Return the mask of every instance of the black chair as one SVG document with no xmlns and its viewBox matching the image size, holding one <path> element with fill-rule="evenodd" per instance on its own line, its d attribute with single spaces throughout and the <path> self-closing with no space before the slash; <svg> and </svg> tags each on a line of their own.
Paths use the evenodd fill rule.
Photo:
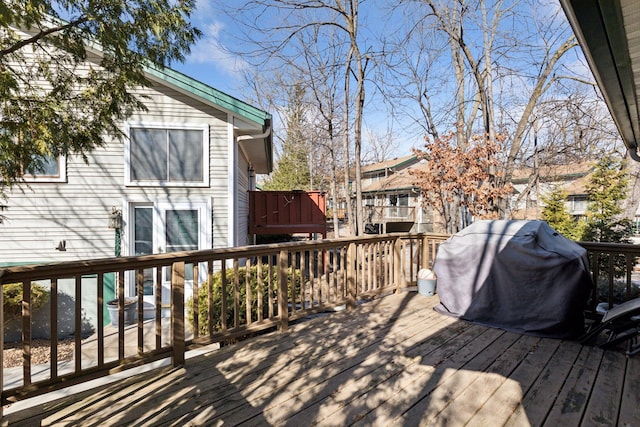
<svg viewBox="0 0 640 427">
<path fill-rule="evenodd" d="M 606 311 L 600 320 L 597 320 L 588 327 L 587 331 L 580 339 L 581 344 L 590 344 L 597 343 L 601 348 L 605 349 L 612 348 L 626 341 L 628 342 L 627 355 L 632 356 L 640 352 L 640 345 L 637 338 L 640 334 L 640 298 L 636 298 L 616 306 Z M 599 335 L 604 332 L 607 339 L 598 341 Z"/>
</svg>

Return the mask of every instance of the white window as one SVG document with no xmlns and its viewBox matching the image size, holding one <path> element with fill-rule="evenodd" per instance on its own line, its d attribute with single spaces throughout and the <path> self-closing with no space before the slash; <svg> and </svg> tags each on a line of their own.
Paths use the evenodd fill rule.
<svg viewBox="0 0 640 427">
<path fill-rule="evenodd" d="M 55 158 L 51 156 L 43 156 L 40 169 L 25 173 L 24 177 L 25 181 L 32 182 L 66 182 L 66 157 L 62 156 Z"/>
<path fill-rule="evenodd" d="M 125 155 L 125 177 L 127 185 L 154 186 L 209 186 L 209 138 L 207 126 L 161 125 L 157 124 L 131 124 L 128 128 L 128 137 Z"/>
</svg>

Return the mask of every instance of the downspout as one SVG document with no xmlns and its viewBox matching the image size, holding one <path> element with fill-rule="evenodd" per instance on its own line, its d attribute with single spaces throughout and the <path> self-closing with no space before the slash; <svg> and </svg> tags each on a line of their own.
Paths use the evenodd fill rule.
<svg viewBox="0 0 640 427">
<path fill-rule="evenodd" d="M 633 160 L 637 162 L 640 162 L 640 155 L 638 154 L 637 147 L 635 148 L 628 148 L 628 153 L 630 158 Z"/>
<path fill-rule="evenodd" d="M 237 140 L 238 142 L 248 140 L 266 139 L 271 133 L 271 127 L 268 127 L 266 131 L 262 133 L 258 134 L 253 134 L 241 135 L 237 136 Z"/>
</svg>

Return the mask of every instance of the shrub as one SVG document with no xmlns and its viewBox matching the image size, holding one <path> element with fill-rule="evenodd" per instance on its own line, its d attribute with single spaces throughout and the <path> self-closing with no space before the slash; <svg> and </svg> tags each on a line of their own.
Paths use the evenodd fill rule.
<svg viewBox="0 0 640 427">
<path fill-rule="evenodd" d="M 222 329 L 222 271 L 213 274 L 212 283 L 212 304 L 214 323 L 213 330 L 218 331 Z M 277 293 L 277 269 L 272 267 L 271 284 L 269 288 L 269 267 L 265 265 L 262 269 L 262 317 L 267 319 L 269 312 L 269 291 L 275 300 Z M 202 282 L 198 288 L 198 317 L 199 335 L 208 335 L 208 315 L 209 311 L 208 300 L 208 282 Z M 228 328 L 232 328 L 234 324 L 234 277 L 235 271 L 232 267 L 226 270 L 226 323 Z M 246 281 L 247 271 L 246 267 L 238 268 L 238 292 L 239 296 L 238 307 L 239 326 L 247 323 L 246 312 Z M 248 271 L 252 298 L 251 305 L 252 320 L 256 321 L 258 313 L 258 294 L 260 293 L 256 266 L 251 266 Z M 288 268 L 289 280 L 288 293 L 290 299 L 292 294 L 291 280 L 292 274 L 295 273 L 295 291 L 297 299 L 299 299 L 300 282 L 300 271 Z M 187 317 L 190 324 L 194 328 L 193 297 L 187 301 Z"/>
<path fill-rule="evenodd" d="M 23 290 L 23 286 L 21 283 L 3 284 L 3 299 L 4 321 L 6 323 L 21 317 L 22 313 Z M 49 291 L 41 285 L 35 283 L 31 285 L 31 308 L 32 312 L 44 306 L 49 298 Z"/>
</svg>

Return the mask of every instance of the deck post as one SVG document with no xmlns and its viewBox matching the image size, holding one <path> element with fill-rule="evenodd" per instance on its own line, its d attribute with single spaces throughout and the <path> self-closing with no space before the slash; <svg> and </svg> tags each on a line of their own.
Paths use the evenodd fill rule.
<svg viewBox="0 0 640 427">
<path fill-rule="evenodd" d="M 402 258 L 401 254 L 402 246 L 401 240 L 396 236 L 393 246 L 393 268 L 394 278 L 396 293 L 400 291 L 401 288 L 404 284 L 404 277 L 402 277 Z"/>
<path fill-rule="evenodd" d="M 421 257 L 421 264 L 420 268 L 424 269 L 429 268 L 431 268 L 429 257 L 430 253 L 429 241 L 429 237 L 425 235 L 422 242 L 421 249 L 422 250 Z"/>
<path fill-rule="evenodd" d="M 355 305 L 357 289 L 356 283 L 357 277 L 357 269 L 356 265 L 357 261 L 356 252 L 356 245 L 354 242 L 350 242 L 347 248 L 347 259 L 346 263 L 347 267 L 347 309 L 354 309 Z"/>
<path fill-rule="evenodd" d="M 185 359 L 185 335 L 184 302 L 184 292 L 185 262 L 175 262 L 172 264 L 171 291 L 172 344 L 173 352 L 173 367 L 184 365 Z"/>
<path fill-rule="evenodd" d="M 277 298 L 278 304 L 278 312 L 279 322 L 278 331 L 283 332 L 288 330 L 288 252 L 285 250 L 280 250 L 278 258 L 277 282 L 278 292 Z"/>
</svg>

